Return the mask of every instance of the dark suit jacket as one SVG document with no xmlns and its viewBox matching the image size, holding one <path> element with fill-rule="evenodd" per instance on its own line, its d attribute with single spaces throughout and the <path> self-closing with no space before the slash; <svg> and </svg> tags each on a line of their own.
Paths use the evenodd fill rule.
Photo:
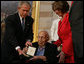
<svg viewBox="0 0 84 64">
<path fill-rule="evenodd" d="M 57 48 L 57 46 L 53 44 L 51 44 L 47 42 L 45 46 L 45 48 L 44 57 L 45 55 L 47 59 L 47 63 L 56 63 L 58 60 L 58 58 L 56 57 L 58 53 Z M 38 48 L 39 44 L 38 46 L 38 42 L 34 42 L 36 43 L 33 43 L 33 47 L 36 47 L 35 55 L 36 55 Z"/>
<path fill-rule="evenodd" d="M 2 51 L 1 49 L 2 55 L 1 55 L 3 59 L 3 62 L 5 60 L 6 61 L 7 59 L 8 63 L 10 61 L 11 63 L 12 58 L 18 57 L 18 54 L 15 49 L 16 46 L 20 46 L 22 49 L 24 46 L 26 41 L 29 39 L 32 41 L 33 39 L 33 32 L 32 28 L 33 24 L 33 19 L 29 16 L 28 15 L 25 19 L 25 27 L 24 32 L 21 25 L 21 23 L 20 18 L 18 14 L 19 13 L 15 13 L 15 14 L 8 16 L 5 21 L 6 26 L 5 29 L 5 35 L 3 41 L 1 45 L 1 47 Z"/>
<path fill-rule="evenodd" d="M 69 12 L 70 15 L 69 19 L 71 27 L 72 32 L 72 36 L 74 48 L 74 53 L 75 59 L 79 58 L 83 58 L 83 1 L 74 1 L 70 10 L 70 14 Z"/>
</svg>

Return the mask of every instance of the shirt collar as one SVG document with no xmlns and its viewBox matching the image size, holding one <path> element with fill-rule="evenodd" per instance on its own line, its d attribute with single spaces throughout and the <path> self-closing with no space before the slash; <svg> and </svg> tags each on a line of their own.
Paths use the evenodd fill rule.
<svg viewBox="0 0 84 64">
<path fill-rule="evenodd" d="M 19 11 L 18 13 L 20 18 L 20 20 L 22 20 L 22 16 L 21 18 Z"/>
<path fill-rule="evenodd" d="M 20 18 L 21 24 L 22 22 L 22 17 L 21 17 L 19 12 L 18 13 Z M 24 18 L 24 20 L 25 20 L 25 19 Z"/>
<path fill-rule="evenodd" d="M 44 48 L 45 50 L 45 46 L 41 47 L 39 45 L 39 49 L 43 50 Z"/>
</svg>

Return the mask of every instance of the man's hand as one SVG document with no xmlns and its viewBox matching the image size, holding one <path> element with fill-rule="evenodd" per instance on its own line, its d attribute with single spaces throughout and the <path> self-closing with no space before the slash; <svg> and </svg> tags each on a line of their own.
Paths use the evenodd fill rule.
<svg viewBox="0 0 84 64">
<path fill-rule="evenodd" d="M 27 46 L 26 48 L 25 46 L 22 51 L 26 54 L 28 50 Z"/>
<path fill-rule="evenodd" d="M 19 52 L 19 55 L 25 54 L 20 48 L 16 50 Z"/>
<path fill-rule="evenodd" d="M 28 41 L 25 43 L 26 47 L 31 46 L 32 46 L 32 43 Z"/>
<path fill-rule="evenodd" d="M 59 62 L 60 63 L 64 63 L 65 57 L 64 51 L 63 53 L 61 50 L 60 54 L 57 55 L 58 58 L 60 55 Z"/>
</svg>

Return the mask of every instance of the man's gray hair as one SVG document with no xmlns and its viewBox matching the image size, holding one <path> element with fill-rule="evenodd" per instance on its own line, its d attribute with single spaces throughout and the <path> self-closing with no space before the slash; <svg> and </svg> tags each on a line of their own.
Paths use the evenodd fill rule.
<svg viewBox="0 0 84 64">
<path fill-rule="evenodd" d="M 28 6 L 29 5 L 31 7 L 30 3 L 27 1 L 21 1 L 18 3 L 18 7 L 20 7 L 24 4 Z"/>
</svg>

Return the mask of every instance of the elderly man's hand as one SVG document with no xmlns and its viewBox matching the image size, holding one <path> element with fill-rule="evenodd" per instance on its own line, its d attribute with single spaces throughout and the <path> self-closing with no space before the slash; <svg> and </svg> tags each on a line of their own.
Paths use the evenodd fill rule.
<svg viewBox="0 0 84 64">
<path fill-rule="evenodd" d="M 35 56 L 29 60 L 33 60 L 42 59 L 44 61 L 46 61 L 46 57 L 44 56 Z"/>
</svg>

